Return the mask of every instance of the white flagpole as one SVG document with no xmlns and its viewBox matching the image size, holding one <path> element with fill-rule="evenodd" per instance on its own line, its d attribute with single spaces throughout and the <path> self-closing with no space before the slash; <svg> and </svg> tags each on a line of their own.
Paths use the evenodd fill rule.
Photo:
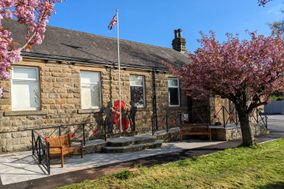
<svg viewBox="0 0 284 189">
<path fill-rule="evenodd" d="M 117 53 L 118 63 L 118 72 L 119 82 L 118 80 L 119 84 L 119 103 L 120 119 L 120 133 L 122 130 L 122 119 L 121 100 L 122 96 L 121 85 L 121 78 L 120 61 L 120 48 L 119 31 L 119 16 L 118 9 L 116 9 L 117 25 L 116 32 L 117 30 L 117 51 L 118 55 Z"/>
</svg>

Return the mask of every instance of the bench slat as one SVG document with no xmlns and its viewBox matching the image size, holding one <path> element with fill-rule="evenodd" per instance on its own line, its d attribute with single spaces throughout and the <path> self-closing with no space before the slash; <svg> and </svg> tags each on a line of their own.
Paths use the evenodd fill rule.
<svg viewBox="0 0 284 189">
<path fill-rule="evenodd" d="M 193 136 L 193 135 L 208 136 L 211 142 L 212 139 L 211 132 L 211 128 L 209 128 L 209 125 L 205 123 L 195 124 L 184 123 L 181 128 L 180 131 L 180 140 L 182 140 L 183 136 Z"/>
</svg>

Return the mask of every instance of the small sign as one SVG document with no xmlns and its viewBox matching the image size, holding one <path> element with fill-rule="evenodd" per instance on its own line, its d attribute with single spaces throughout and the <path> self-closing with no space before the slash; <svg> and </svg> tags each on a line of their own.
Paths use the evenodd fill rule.
<svg viewBox="0 0 284 189">
<path fill-rule="evenodd" d="M 185 122 L 189 121 L 189 117 L 188 113 L 182 113 L 182 121 L 186 121 Z"/>
</svg>

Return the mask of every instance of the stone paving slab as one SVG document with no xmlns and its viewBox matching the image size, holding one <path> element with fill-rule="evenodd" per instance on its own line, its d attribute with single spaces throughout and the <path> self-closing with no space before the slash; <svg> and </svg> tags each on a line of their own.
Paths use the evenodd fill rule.
<svg viewBox="0 0 284 189">
<path fill-rule="evenodd" d="M 85 154 L 83 158 L 79 156 L 66 157 L 65 162 L 64 168 L 60 168 L 60 164 L 53 164 L 51 167 L 51 175 L 46 175 L 43 171 L 35 162 L 30 152 L 21 152 L 9 154 L 0 155 L 0 169 L 1 181 L 3 185 L 21 182 L 35 179 L 42 178 L 65 173 L 86 169 L 94 167 L 98 167 L 112 164 L 116 163 L 125 162 L 133 160 L 164 154 L 172 153 L 176 152 L 180 152 L 187 149 L 192 149 L 205 147 L 212 148 L 217 145 L 223 144 L 224 142 L 189 142 L 167 143 L 162 145 L 162 148 L 154 149 L 147 149 L 142 151 L 118 154 L 104 153 Z"/>
</svg>

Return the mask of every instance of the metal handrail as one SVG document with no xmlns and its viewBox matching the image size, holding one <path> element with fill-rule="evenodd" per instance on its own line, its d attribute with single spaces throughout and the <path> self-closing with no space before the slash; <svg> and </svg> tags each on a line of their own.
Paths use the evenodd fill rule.
<svg viewBox="0 0 284 189">
<path fill-rule="evenodd" d="M 166 132 L 168 132 L 170 128 L 170 121 L 173 120 L 177 123 L 178 121 L 179 120 L 181 124 L 181 112 L 177 112 L 177 116 L 175 113 L 172 120 L 171 118 L 170 120 L 170 112 L 167 108 L 166 112 L 166 116 L 163 115 L 165 114 L 160 114 L 163 116 L 159 116 L 159 115 L 156 117 L 162 117 L 164 118 L 158 121 L 166 124 L 165 125 L 166 127 L 165 128 L 163 127 L 161 128 L 166 129 Z M 158 131 L 161 127 L 160 128 L 158 123 L 157 128 L 155 131 Z M 177 125 L 179 124 L 175 124 Z"/>
<path fill-rule="evenodd" d="M 84 124 L 96 124 L 96 122 L 82 122 L 84 123 L 68 124 L 63 124 L 50 126 L 46 126 L 39 128 L 31 128 L 19 129 L 12 131 L 0 131 L 0 134 L 10 133 L 21 132 L 27 131 L 38 130 L 43 130 L 47 129 L 58 128 L 60 126 L 66 127 L 77 126 Z"/>
<path fill-rule="evenodd" d="M 46 170 L 49 175 L 50 173 L 50 155 L 49 144 L 46 140 L 42 138 L 41 134 L 37 132 L 34 130 L 32 130 L 32 156 L 37 160 L 39 165 L 43 165 L 41 166 Z"/>
<path fill-rule="evenodd" d="M 256 118 L 254 113 L 251 114 L 251 117 L 255 120 L 257 124 L 262 123 L 265 128 L 267 128 L 268 124 L 267 125 L 268 117 L 267 115 L 262 115 L 260 110 L 258 109 L 256 109 Z"/>
<path fill-rule="evenodd" d="M 32 134 L 32 156 L 37 160 L 39 165 L 40 165 L 46 170 L 49 175 L 50 173 L 50 146 L 49 142 L 46 141 L 46 138 L 48 138 L 52 136 L 53 134 L 57 132 L 59 137 L 60 136 L 63 134 L 63 130 L 64 126 L 66 128 L 72 126 L 78 126 L 77 129 L 71 134 L 74 134 L 82 128 L 82 134 L 83 142 L 84 146 L 86 144 L 85 133 L 85 124 L 77 124 L 73 125 L 69 124 L 71 125 L 62 125 L 55 127 L 50 127 L 42 129 L 35 129 L 31 130 Z M 54 129 L 50 134 L 46 136 L 38 131 L 41 131 L 51 129 L 53 128 Z M 71 133 L 66 133 L 69 134 Z"/>
<path fill-rule="evenodd" d="M 229 110 L 224 106 L 222 106 L 214 115 L 214 117 L 217 117 L 222 111 L 222 115 L 223 127 L 225 128 L 229 122 L 229 121 L 233 120 L 233 124 L 234 122 L 237 126 L 239 124 L 238 117 L 238 115 L 235 109 L 231 111 L 227 111 Z M 254 113 L 253 113 L 249 116 L 254 119 L 257 122 L 255 123 L 259 123 L 261 122 L 267 129 L 267 121 L 268 117 L 265 115 L 261 115 L 261 111 L 260 113 L 259 109 L 256 109 L 256 118 Z M 232 117 L 232 114 L 235 113 L 234 117 Z M 228 116 L 227 120 L 226 118 L 226 113 Z"/>
<path fill-rule="evenodd" d="M 84 145 L 86 144 L 85 128 L 85 124 L 67 124 L 69 125 L 64 125 L 54 126 L 43 128 L 32 129 L 32 131 L 38 134 L 43 139 L 52 137 L 53 135 L 57 133 L 58 136 L 60 136 L 64 133 L 64 134 L 71 134 L 70 132 L 65 133 L 64 132 L 64 128 L 72 127 L 73 126 L 77 127 L 74 132 L 72 132 L 73 134 L 78 133 L 78 132 L 81 128 L 82 132 L 82 137 Z M 40 131 L 51 130 L 49 129 L 54 129 L 53 131 L 46 135 L 43 134 L 38 131 Z"/>
<path fill-rule="evenodd" d="M 222 111 L 222 119 L 223 127 L 225 128 L 229 122 L 231 123 L 235 123 L 237 125 L 239 124 L 238 119 L 238 115 L 236 111 L 234 110 L 236 109 L 234 109 L 230 111 L 224 106 L 223 106 L 214 114 L 214 118 L 216 118 Z M 227 118 L 226 120 L 226 116 L 227 114 Z"/>
</svg>

